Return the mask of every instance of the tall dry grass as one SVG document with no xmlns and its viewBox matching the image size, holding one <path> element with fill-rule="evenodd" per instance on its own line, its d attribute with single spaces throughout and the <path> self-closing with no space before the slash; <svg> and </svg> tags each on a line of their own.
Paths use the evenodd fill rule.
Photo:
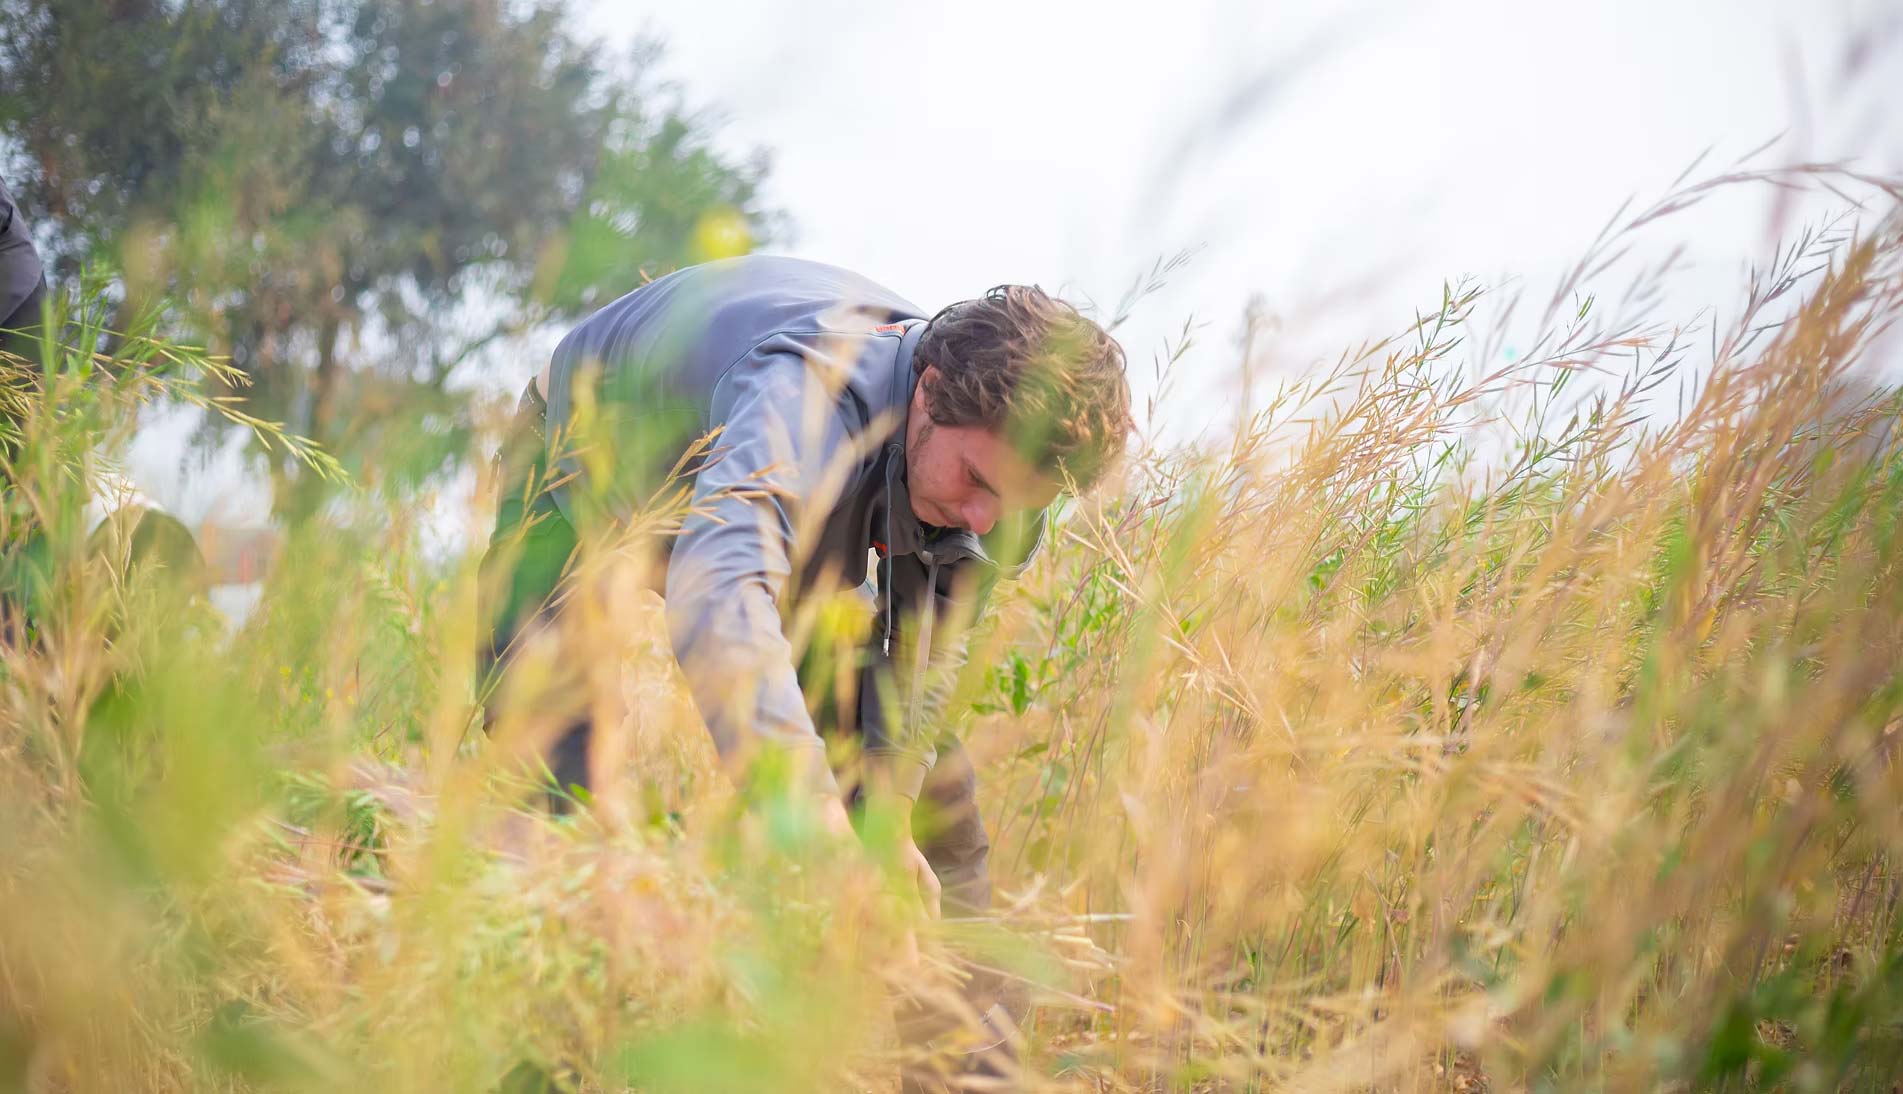
<svg viewBox="0 0 1903 1094">
<path fill-rule="evenodd" d="M 1612 226 L 1531 323 L 1534 349 L 1511 360 L 1476 325 L 1486 294 L 1458 285 L 1404 332 L 1287 384 L 1245 418 L 1224 451 L 1145 453 L 1118 489 L 1070 507 L 1041 566 L 1001 596 L 962 681 L 1001 893 L 995 916 L 924 926 L 926 970 L 989 963 L 1034 986 L 1041 1005 L 1026 1032 L 1027 1085 L 1048 1090 L 1888 1088 L 1903 1071 L 1897 728 L 1903 721 L 1903 475 L 1895 397 L 1858 381 L 1903 302 L 1903 227 L 1893 183 L 1803 168 L 1692 185 Z M 136 385 L 72 382 L 30 402 L 5 539 L 54 559 L 28 625 L 16 612 L 1 666 L 0 1079 L 24 1090 L 525 1089 L 531 1083 L 669 1091 L 883 1088 L 897 1051 L 883 1020 L 906 919 L 878 858 L 827 841 L 794 801 L 735 803 L 670 678 L 649 594 L 610 558 L 585 582 L 581 657 L 552 658 L 601 709 L 632 710 L 617 734 L 629 760 L 588 809 L 562 820 L 532 810 L 520 763 L 555 727 L 528 706 L 486 739 L 472 730 L 473 558 L 445 571 L 414 555 L 414 510 L 375 502 L 294 536 L 256 615 L 237 635 L 181 624 L 163 573 L 116 570 L 56 520 L 86 493 L 86 461 L 126 423 Z M 1732 321 L 1679 328 L 1644 315 L 1656 267 L 1639 275 L 1621 316 L 1603 287 L 1634 234 L 1720 187 L 1863 187 L 1865 211 L 1781 249 Z"/>
</svg>

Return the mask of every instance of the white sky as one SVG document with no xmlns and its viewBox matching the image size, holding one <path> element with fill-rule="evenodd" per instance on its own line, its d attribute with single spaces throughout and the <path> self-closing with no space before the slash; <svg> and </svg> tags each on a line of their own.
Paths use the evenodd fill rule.
<svg viewBox="0 0 1903 1094">
<path fill-rule="evenodd" d="M 666 40 L 662 74 L 726 119 L 718 142 L 737 153 L 763 146 L 774 154 L 767 200 L 792 215 L 797 237 L 773 249 L 856 268 L 930 310 L 1002 282 L 1033 282 L 1108 306 L 1154 261 L 1190 247 L 1197 256 L 1122 332 L 1140 399 L 1163 341 L 1192 318 L 1204 324 L 1160 425 L 1165 435 L 1189 436 L 1231 410 L 1243 303 L 1256 294 L 1292 334 L 1275 367 L 1294 370 L 1362 335 L 1391 333 L 1438 298 L 1442 277 L 1518 275 L 1537 290 L 1577 256 L 1625 197 L 1654 198 L 1708 144 L 1713 169 L 1789 128 L 1793 134 L 1757 164 L 1855 156 L 1868 169 L 1903 172 L 1903 1 L 1603 0 L 1559 4 L 1506 0 L 1365 4 L 970 0 L 958 4 L 682 0 L 653 7 L 601 0 L 583 9 L 584 29 L 621 43 L 644 31 Z M 1767 245 L 1765 206 L 1755 199 L 1720 203 L 1654 237 L 1659 247 L 1684 239 L 1696 263 L 1671 297 L 1675 313 L 1719 302 Z M 154 439 L 133 463 L 140 485 L 190 521 L 220 506 L 250 508 L 211 471 L 179 472 L 175 450 Z M 1861 30 L 1880 44 L 1845 88 L 1846 50 Z"/>
<path fill-rule="evenodd" d="M 586 25 L 613 41 L 649 31 L 667 42 L 664 70 L 695 101 L 726 113 L 725 145 L 774 151 L 770 198 L 794 216 L 799 236 L 781 250 L 858 269 L 931 309 L 1005 281 L 1037 282 L 1110 304 L 1153 261 L 1188 247 L 1201 250 L 1168 292 L 1149 299 L 1124 338 L 1139 383 L 1164 340 L 1192 316 L 1207 323 L 1187 363 L 1189 390 L 1215 394 L 1232 383 L 1243 302 L 1258 292 L 1271 312 L 1314 333 L 1308 349 L 1331 354 L 1356 335 L 1391 332 L 1438 298 L 1442 277 L 1521 275 L 1537 286 L 1578 255 L 1626 196 L 1653 198 L 1709 144 L 1714 168 L 1790 128 L 1797 132 L 1757 164 L 1858 154 L 1869 166 L 1903 170 L 1903 111 L 1876 111 L 1884 91 L 1903 99 L 1903 52 L 1894 36 L 1848 95 L 1837 86 L 1852 29 L 1898 20 L 1903 4 L 1779 3 L 1768 0 L 1255 4 L 1210 0 L 1155 4 L 973 0 L 955 4 L 695 0 L 650 8 L 597 0 Z M 1764 206 L 1742 199 L 1668 227 L 1702 263 L 1679 298 L 1687 309 L 1714 302 L 1766 243 Z M 1209 404 L 1196 398 L 1159 409 L 1175 432 L 1194 432 Z"/>
</svg>

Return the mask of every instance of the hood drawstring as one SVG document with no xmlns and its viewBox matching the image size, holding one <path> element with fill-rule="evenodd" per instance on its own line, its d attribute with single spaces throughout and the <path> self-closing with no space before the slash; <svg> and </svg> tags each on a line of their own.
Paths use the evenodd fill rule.
<svg viewBox="0 0 1903 1094">
<path fill-rule="evenodd" d="M 883 643 L 883 655 L 889 658 L 891 654 L 891 645 L 894 626 L 894 600 L 891 589 L 891 573 L 893 490 L 895 471 L 902 461 L 903 449 L 900 444 L 892 443 L 886 447 L 887 463 L 885 479 L 884 527 L 886 548 L 881 558 L 880 593 L 885 602 L 885 623 Z"/>
<path fill-rule="evenodd" d="M 886 490 L 884 516 L 886 549 L 881 561 L 881 591 L 885 604 L 885 625 L 882 647 L 884 656 L 890 657 L 894 631 L 895 603 L 892 587 L 892 526 L 895 501 L 893 488 L 896 474 L 903 461 L 903 446 L 895 443 L 887 445 Z M 938 557 L 931 555 L 927 568 L 927 579 L 909 699 L 909 726 L 918 724 L 936 612 Z"/>
</svg>

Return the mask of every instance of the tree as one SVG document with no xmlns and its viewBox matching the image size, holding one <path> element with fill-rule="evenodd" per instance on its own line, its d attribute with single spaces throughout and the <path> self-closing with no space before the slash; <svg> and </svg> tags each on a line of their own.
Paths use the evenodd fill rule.
<svg viewBox="0 0 1903 1094">
<path fill-rule="evenodd" d="M 128 306 L 162 295 L 176 302 L 175 320 L 205 335 L 252 383 L 245 396 L 261 416 L 286 422 L 357 464 L 372 435 L 410 435 L 429 422 L 443 443 L 412 448 L 424 473 L 457 447 L 457 400 L 445 385 L 477 347 L 631 289 L 646 271 L 741 251 L 781 230 L 782 220 L 759 204 L 765 154 L 735 164 L 707 144 L 709 123 L 651 78 L 658 52 L 650 43 L 621 58 L 575 37 L 562 0 L 0 0 L 0 135 L 13 153 L 0 167 L 44 229 L 52 269 L 68 274 L 83 261 L 120 268 Z M 317 481 L 283 460 L 273 465 L 281 512 L 307 514 L 322 498 Z"/>
</svg>

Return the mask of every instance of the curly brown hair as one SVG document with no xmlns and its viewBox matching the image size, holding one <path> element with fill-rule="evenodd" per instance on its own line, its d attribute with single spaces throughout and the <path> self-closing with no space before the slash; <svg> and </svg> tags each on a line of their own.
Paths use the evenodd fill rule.
<svg viewBox="0 0 1903 1094">
<path fill-rule="evenodd" d="M 999 285 L 980 298 L 951 305 L 932 318 L 918 344 L 912 365 L 919 374 L 936 365 L 935 378 L 926 391 L 926 407 L 934 424 L 950 426 L 980 426 L 1006 435 L 1031 464 L 1046 474 L 1067 474 L 1082 487 L 1089 486 L 1121 455 L 1133 426 L 1123 350 L 1113 337 L 1071 305 L 1046 294 L 1037 286 Z"/>
</svg>

